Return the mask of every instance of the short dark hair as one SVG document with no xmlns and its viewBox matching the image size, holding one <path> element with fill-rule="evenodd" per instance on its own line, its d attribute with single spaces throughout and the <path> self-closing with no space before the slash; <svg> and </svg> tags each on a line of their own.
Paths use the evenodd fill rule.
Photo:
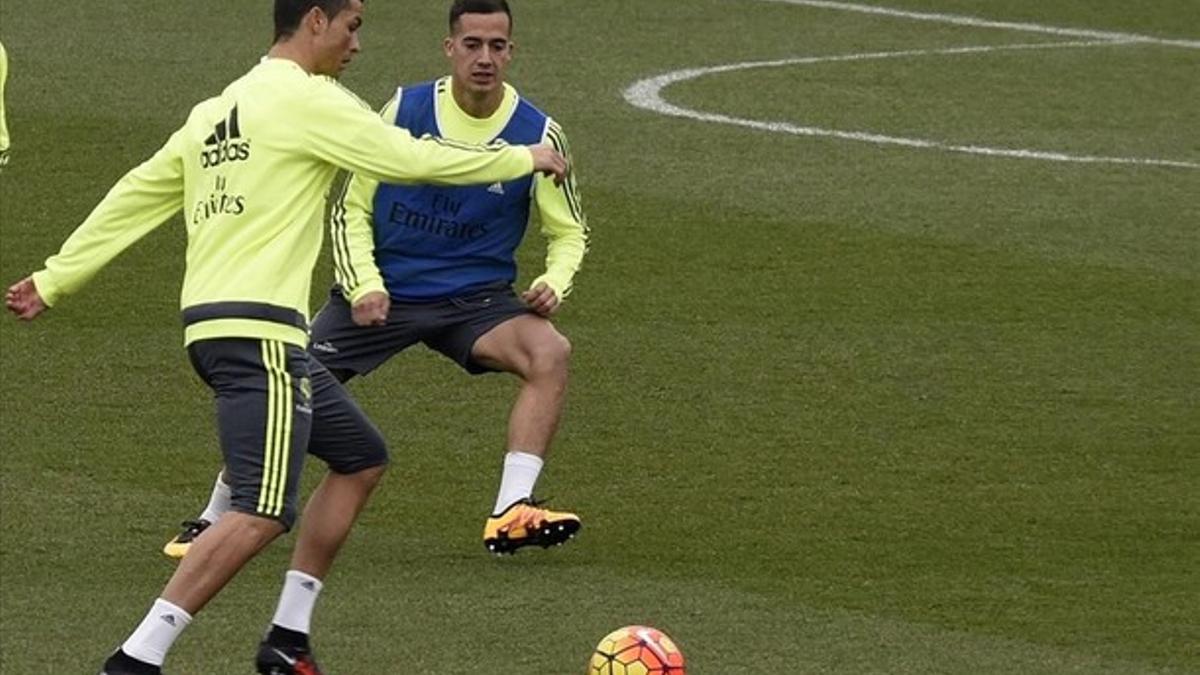
<svg viewBox="0 0 1200 675">
<path fill-rule="evenodd" d="M 508 16 L 511 31 L 513 19 L 512 13 L 507 0 L 454 0 L 449 10 L 449 29 L 452 34 L 462 14 L 472 13 L 489 14 L 503 12 Z"/>
<path fill-rule="evenodd" d="M 297 31 L 304 16 L 314 7 L 318 7 L 331 19 L 348 6 L 351 0 L 275 0 L 274 9 L 275 35 L 275 42 L 291 36 Z"/>
</svg>

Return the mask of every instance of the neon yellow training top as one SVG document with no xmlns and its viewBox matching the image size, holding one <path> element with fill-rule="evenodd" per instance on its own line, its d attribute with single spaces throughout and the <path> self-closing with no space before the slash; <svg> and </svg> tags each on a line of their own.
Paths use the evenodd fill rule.
<svg viewBox="0 0 1200 675">
<path fill-rule="evenodd" d="M 10 144 L 10 139 L 5 116 L 4 95 L 7 77 L 8 65 L 8 59 L 6 50 L 2 42 L 0 45 L 0 153 L 6 152 L 9 148 Z"/>
<path fill-rule="evenodd" d="M 310 75 L 292 60 L 267 58 L 216 96 L 195 106 L 185 123 L 153 157 L 126 174 L 32 279 L 47 306 L 78 289 L 116 255 L 183 208 L 189 238 L 181 301 L 185 325 L 185 344 L 208 338 L 239 337 L 281 340 L 303 347 L 307 342 L 308 304 L 312 272 L 323 239 L 322 204 L 338 168 L 387 182 L 461 185 L 511 180 L 533 172 L 533 157 L 527 148 L 497 144 L 473 147 L 445 144 L 437 139 L 416 140 L 407 132 L 385 122 L 347 90 L 328 77 Z"/>
<path fill-rule="evenodd" d="M 535 176 L 532 198 L 540 221 L 540 231 L 547 238 L 546 271 L 530 283 L 530 287 L 544 281 L 561 300 L 569 294 L 588 247 L 589 231 L 572 167 L 563 185 L 555 185 L 553 178 L 542 174 Z M 381 181 L 372 176 L 354 175 L 342 191 L 340 207 L 335 206 L 330 225 L 334 240 L 335 276 L 350 301 L 355 302 L 370 292 L 387 290 L 374 256 L 374 197 Z M 518 92 L 510 85 L 504 84 L 504 96 L 497 110 L 488 118 L 476 118 L 463 111 L 453 98 L 451 79 L 448 75 L 437 82 L 437 123 L 446 140 L 475 144 L 491 142 L 502 132 L 512 116 L 520 100 Z M 556 121 L 550 118 L 542 142 L 553 145 L 574 166 L 565 134 Z M 399 90 L 379 114 L 389 125 L 395 119 L 403 91 Z"/>
</svg>

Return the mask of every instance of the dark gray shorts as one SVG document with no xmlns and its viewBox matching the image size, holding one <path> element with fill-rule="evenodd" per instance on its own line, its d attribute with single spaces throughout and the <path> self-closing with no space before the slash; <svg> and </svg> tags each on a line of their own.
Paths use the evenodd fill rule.
<svg viewBox="0 0 1200 675">
<path fill-rule="evenodd" d="M 194 369 L 214 391 L 220 442 L 225 463 L 224 480 L 231 486 L 231 509 L 278 520 L 290 529 L 297 514 L 298 486 L 306 450 L 326 462 L 331 470 L 345 475 L 384 464 L 389 460 L 386 445 L 380 433 L 330 372 L 301 348 L 277 341 L 229 338 L 194 341 L 187 349 Z"/>
<path fill-rule="evenodd" d="M 392 299 L 387 322 L 384 326 L 361 327 L 354 324 L 350 305 L 336 286 L 331 292 L 329 300 L 319 311 L 312 324 L 309 351 L 328 368 L 362 375 L 369 373 L 397 353 L 420 341 L 454 361 L 469 373 L 478 374 L 495 370 L 474 361 L 470 356 L 475 342 L 494 327 L 512 318 L 531 312 L 508 284 L 500 284 L 456 297 L 426 302 L 406 302 Z"/>
</svg>

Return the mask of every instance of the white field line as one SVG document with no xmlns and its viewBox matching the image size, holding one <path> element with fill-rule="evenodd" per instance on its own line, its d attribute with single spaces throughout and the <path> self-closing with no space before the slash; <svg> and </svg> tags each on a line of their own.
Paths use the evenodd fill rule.
<svg viewBox="0 0 1200 675">
<path fill-rule="evenodd" d="M 805 57 L 767 61 L 749 62 L 679 70 L 636 82 L 624 91 L 625 100 L 633 106 L 670 116 L 801 136 L 826 137 L 878 144 L 937 150 L 985 156 L 1065 162 L 1158 166 L 1200 170 L 1200 163 L 1166 159 L 1077 155 L 1064 152 L 1027 149 L 1017 149 L 955 144 L 933 140 L 893 136 L 867 131 L 848 131 L 797 125 L 785 122 L 767 122 L 693 110 L 671 104 L 662 97 L 662 90 L 669 85 L 713 74 L 752 69 L 836 62 L 850 62 L 925 56 L 973 54 L 1006 51 L 1103 46 L 1130 44 L 1132 40 L 1117 41 L 1108 38 L 1098 41 L 961 47 L 943 49 L 864 53 L 831 56 Z"/>
<path fill-rule="evenodd" d="M 1200 50 L 1200 40 L 1173 39 L 1125 33 L 1051 26 L 1031 23 L 996 21 L 961 15 L 919 12 L 855 3 L 842 2 L 831 0 L 763 0 L 765 1 L 841 11 L 854 12 L 980 28 L 990 28 L 1046 34 L 1068 37 L 1152 44 Z"/>
</svg>

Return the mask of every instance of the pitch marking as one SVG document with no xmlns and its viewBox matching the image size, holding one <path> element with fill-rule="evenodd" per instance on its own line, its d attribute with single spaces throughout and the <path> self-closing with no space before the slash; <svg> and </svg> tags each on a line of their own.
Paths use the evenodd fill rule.
<svg viewBox="0 0 1200 675">
<path fill-rule="evenodd" d="M 1124 33 L 1059 27 L 1030 23 L 994 21 L 961 15 L 917 12 L 878 6 L 829 0 L 763 0 L 767 1 L 842 11 L 863 13 L 964 26 L 1049 34 L 1059 36 L 1125 42 L 1133 42 L 1194 49 L 1200 49 L 1200 41 L 1179 39 L 1172 39 Z"/>
<path fill-rule="evenodd" d="M 624 91 L 625 100 L 636 107 L 671 116 L 802 136 L 827 137 L 886 145 L 938 150 L 984 156 L 1080 163 L 1100 163 L 1200 169 L 1200 163 L 1165 159 L 1077 155 L 1063 152 L 951 144 L 933 140 L 892 136 L 866 131 L 848 131 L 796 125 L 784 122 L 767 122 L 693 110 L 674 105 L 663 99 L 661 92 L 666 86 L 708 75 L 749 69 L 837 62 L 847 62 L 941 55 L 955 55 L 1024 50 L 1108 46 L 1143 42 L 1155 39 L 1137 36 L 1106 33 L 1101 40 L 1074 42 L 961 47 L 957 48 L 866 53 L 739 63 L 675 71 L 636 82 Z M 845 5 L 818 0 L 767 0 L 798 4 Z M 1012 26 L 1032 26 L 1032 24 L 1012 24 Z"/>
</svg>

